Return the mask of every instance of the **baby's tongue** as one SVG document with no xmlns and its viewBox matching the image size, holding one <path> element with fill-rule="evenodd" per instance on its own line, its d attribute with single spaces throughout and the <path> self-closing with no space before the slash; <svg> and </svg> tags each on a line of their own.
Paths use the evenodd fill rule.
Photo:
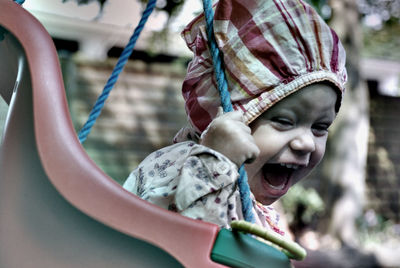
<svg viewBox="0 0 400 268">
<path fill-rule="evenodd" d="M 289 169 L 278 164 L 268 164 L 263 167 L 264 179 L 266 179 L 268 183 L 272 185 L 273 186 L 281 186 L 285 184 L 286 183 L 289 176 Z"/>
</svg>

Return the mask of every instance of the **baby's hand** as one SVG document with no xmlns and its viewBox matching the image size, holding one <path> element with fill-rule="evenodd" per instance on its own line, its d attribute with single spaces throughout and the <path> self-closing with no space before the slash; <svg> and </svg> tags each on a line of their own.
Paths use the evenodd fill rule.
<svg viewBox="0 0 400 268">
<path fill-rule="evenodd" d="M 221 109 L 217 116 L 210 124 L 207 129 L 202 135 L 199 143 L 223 154 L 227 157 L 239 167 L 245 162 L 248 163 L 254 161 L 260 153 L 258 146 L 256 145 L 253 137 L 251 134 L 251 129 L 245 123 L 242 114 L 237 111 L 230 112 L 223 114 Z"/>
</svg>

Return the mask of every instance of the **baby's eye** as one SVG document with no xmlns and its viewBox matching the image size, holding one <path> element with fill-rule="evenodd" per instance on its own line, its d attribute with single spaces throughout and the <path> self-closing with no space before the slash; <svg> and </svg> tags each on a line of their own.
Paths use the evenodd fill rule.
<svg viewBox="0 0 400 268">
<path fill-rule="evenodd" d="M 287 129 L 293 126 L 294 124 L 294 122 L 290 119 L 283 117 L 275 117 L 270 120 L 276 125 L 276 126 L 280 128 Z"/>
<path fill-rule="evenodd" d="M 318 136 L 322 136 L 328 133 L 328 130 L 330 126 L 330 124 L 322 123 L 320 124 L 315 124 L 312 126 L 312 130 L 314 134 L 314 135 Z"/>
</svg>

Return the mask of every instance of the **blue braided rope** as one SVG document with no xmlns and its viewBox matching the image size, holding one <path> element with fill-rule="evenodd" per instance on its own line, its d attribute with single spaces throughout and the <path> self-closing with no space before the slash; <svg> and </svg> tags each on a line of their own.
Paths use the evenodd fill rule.
<svg viewBox="0 0 400 268">
<path fill-rule="evenodd" d="M 211 0 L 203 0 L 203 5 L 205 17 L 207 25 L 206 29 L 213 62 L 218 91 L 219 91 L 221 102 L 224 112 L 228 112 L 233 111 L 231 100 L 226 77 L 223 67 L 223 62 L 222 55 L 219 50 L 217 46 L 214 34 L 213 25 L 214 12 L 212 8 Z M 244 217 L 246 221 L 254 223 L 255 219 L 252 210 L 253 205 L 250 196 L 250 188 L 248 184 L 247 174 L 244 168 L 243 164 L 239 169 L 239 177 L 238 182 L 239 190 L 241 198 L 242 206 L 242 210 Z"/>
<path fill-rule="evenodd" d="M 215 38 L 213 32 L 213 22 L 214 12 L 212 8 L 211 0 L 204 0 L 203 3 L 204 12 L 207 26 L 207 34 L 209 42 L 210 50 L 212 56 L 215 74 L 215 76 L 217 83 L 217 88 L 219 92 L 221 100 L 221 104 L 223 108 L 224 112 L 228 112 L 233 111 L 233 109 L 230 98 L 230 94 L 228 90 L 228 85 L 223 66 L 222 55 L 221 57 L 220 51 L 216 43 Z"/>
<path fill-rule="evenodd" d="M 242 205 L 242 210 L 244 217 L 245 220 L 252 223 L 255 223 L 255 219 L 252 211 L 253 205 L 252 200 L 250 197 L 250 187 L 249 187 L 247 174 L 244 167 L 244 163 L 239 169 L 239 175 L 238 184 Z"/>
<path fill-rule="evenodd" d="M 81 143 L 85 141 L 93 126 L 101 112 L 106 100 L 114 86 L 117 80 L 119 75 L 122 71 L 132 53 L 133 49 L 140 34 L 143 29 L 146 22 L 148 18 L 154 9 L 157 0 L 149 0 L 140 20 L 131 37 L 128 43 L 124 49 L 118 61 L 101 94 L 98 98 L 91 112 L 87 121 L 79 132 L 78 137 Z"/>
</svg>

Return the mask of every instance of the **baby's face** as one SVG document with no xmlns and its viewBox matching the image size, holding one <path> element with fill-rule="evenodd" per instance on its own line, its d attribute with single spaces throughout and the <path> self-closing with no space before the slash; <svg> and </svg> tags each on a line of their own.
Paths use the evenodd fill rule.
<svg viewBox="0 0 400 268">
<path fill-rule="evenodd" d="M 331 86 L 319 82 L 308 86 L 282 100 L 264 113 L 250 124 L 255 141 L 260 150 L 260 155 L 254 162 L 245 166 L 247 172 L 250 187 L 257 201 L 267 205 L 271 204 L 285 194 L 290 187 L 307 175 L 320 161 L 324 155 L 328 133 L 328 128 L 336 117 L 335 108 L 337 94 Z"/>
</svg>

